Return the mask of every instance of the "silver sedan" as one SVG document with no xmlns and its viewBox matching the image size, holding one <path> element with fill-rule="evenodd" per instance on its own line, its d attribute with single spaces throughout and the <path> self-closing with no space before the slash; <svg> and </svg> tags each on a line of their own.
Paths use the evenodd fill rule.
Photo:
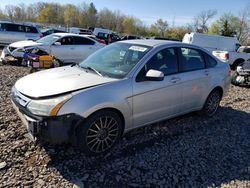
<svg viewBox="0 0 250 188">
<path fill-rule="evenodd" d="M 74 65 L 47 70 L 25 76 L 16 82 L 12 90 L 12 103 L 29 132 L 30 137 L 35 140 L 45 140 L 55 144 L 60 144 L 64 142 L 71 142 L 77 145 L 82 150 L 89 154 L 102 154 L 108 152 L 125 132 L 143 126 L 166 119 L 174 117 L 193 111 L 200 111 L 203 115 L 212 116 L 216 113 L 221 99 L 227 92 L 230 82 L 230 70 L 228 64 L 222 62 L 211 55 L 208 51 L 196 46 L 172 41 L 152 40 L 133 40 L 114 43 L 99 50 L 90 56 L 79 65 Z"/>
</svg>

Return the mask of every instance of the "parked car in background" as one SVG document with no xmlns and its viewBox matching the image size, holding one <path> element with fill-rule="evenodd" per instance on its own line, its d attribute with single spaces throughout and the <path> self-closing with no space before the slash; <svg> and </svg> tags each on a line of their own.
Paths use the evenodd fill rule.
<svg viewBox="0 0 250 188">
<path fill-rule="evenodd" d="M 248 61 L 250 60 L 250 47 L 248 46 L 242 46 L 238 48 L 237 52 L 221 51 L 213 51 L 213 55 L 214 55 L 219 58 L 228 62 L 229 63 L 232 70 L 236 70 L 237 66 L 241 65 L 243 62 Z"/>
<path fill-rule="evenodd" d="M 97 38 L 95 35 L 89 35 L 83 34 L 83 36 L 88 37 L 97 41 L 101 43 L 106 45 L 106 44 L 105 40 Z"/>
<path fill-rule="evenodd" d="M 142 37 L 133 35 L 128 35 L 121 37 L 121 40 L 131 40 L 138 39 L 142 39 Z"/>
<path fill-rule="evenodd" d="M 84 34 L 91 35 L 92 33 L 92 31 L 88 29 L 75 27 L 72 27 L 68 29 L 68 32 L 78 34 Z"/>
<path fill-rule="evenodd" d="M 30 49 L 38 47 L 43 50 L 47 52 L 48 54 L 53 55 L 65 63 L 70 63 L 74 62 L 78 63 L 97 50 L 105 46 L 105 45 L 98 42 L 90 38 L 82 36 L 77 34 L 67 33 L 56 33 L 44 37 L 36 41 L 21 41 L 13 43 L 3 49 L 0 59 L 2 61 L 6 61 L 6 57 L 10 56 L 15 58 L 21 62 L 23 57 L 24 51 Z"/>
<path fill-rule="evenodd" d="M 93 32 L 94 35 L 98 36 L 98 33 L 109 34 L 113 33 L 113 31 L 108 29 L 102 28 L 92 28 Z"/>
<path fill-rule="evenodd" d="M 166 40 L 177 41 L 181 41 L 178 39 L 169 38 L 161 37 L 152 37 L 149 39 L 162 40 Z"/>
<path fill-rule="evenodd" d="M 103 48 L 92 54 L 79 65 L 62 67 L 43 71 L 26 76 L 17 81 L 12 89 L 11 96 L 14 107 L 29 131 L 31 138 L 35 138 L 48 141 L 55 144 L 70 142 L 77 144 L 80 149 L 91 155 L 103 154 L 110 150 L 125 132 L 146 125 L 193 111 L 201 111 L 202 115 L 212 116 L 216 113 L 221 99 L 227 93 L 230 83 L 230 70 L 229 65 L 220 61 L 205 50 L 196 46 L 172 41 L 154 40 L 128 40 L 114 43 Z"/>
<path fill-rule="evenodd" d="M 250 61 L 246 61 L 244 62 L 237 66 L 237 67 L 232 76 L 231 83 L 237 86 L 241 85 L 242 86 L 249 86 L 250 84 Z"/>
<path fill-rule="evenodd" d="M 50 28 L 49 29 L 45 29 L 41 30 L 41 32 L 43 36 L 43 37 L 54 33 L 66 33 L 68 32 L 63 30 Z"/>
<path fill-rule="evenodd" d="M 120 38 L 117 34 L 113 33 L 110 34 L 104 33 L 99 32 L 96 37 L 102 40 L 104 40 L 106 44 L 108 44 L 119 41 L 120 39 Z"/>
<path fill-rule="evenodd" d="M 36 40 L 42 37 L 42 34 L 37 27 L 31 24 L 25 23 L 18 23 L 7 21 L 0 21 L 0 45 L 4 46 L 17 41 L 26 40 Z"/>
<path fill-rule="evenodd" d="M 212 35 L 200 33 L 190 32 L 192 33 L 186 33 L 183 38 L 182 42 L 190 44 L 193 44 L 204 48 L 212 52 L 216 50 L 221 51 L 225 51 L 236 52 L 239 47 L 241 46 L 240 43 L 236 37 L 228 37 L 216 35 Z"/>
<path fill-rule="evenodd" d="M 229 63 L 231 70 L 235 70 L 238 65 L 247 60 L 250 59 L 250 55 L 248 54 L 241 53 L 237 51 L 241 45 L 236 37 L 228 37 L 216 35 L 212 35 L 197 33 L 187 33 L 183 38 L 183 42 L 185 43 L 194 44 L 202 47 L 212 52 L 213 55 L 226 62 Z"/>
</svg>

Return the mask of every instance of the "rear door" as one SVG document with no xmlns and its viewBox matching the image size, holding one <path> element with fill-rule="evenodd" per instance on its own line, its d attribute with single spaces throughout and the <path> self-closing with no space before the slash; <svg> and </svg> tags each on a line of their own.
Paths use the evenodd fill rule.
<svg viewBox="0 0 250 188">
<path fill-rule="evenodd" d="M 181 48 L 178 48 L 179 58 L 179 68 L 181 73 L 179 74 L 180 80 L 180 84 L 182 87 L 182 104 L 181 109 L 182 113 L 190 111 L 194 109 L 200 108 L 204 104 L 204 100 L 208 94 L 211 87 L 211 70 L 207 69 L 206 68 L 205 58 L 204 57 L 203 52 L 197 49 L 187 48 L 189 47 L 185 47 Z"/>
<path fill-rule="evenodd" d="M 25 26 L 25 35 L 26 39 L 31 40 L 36 40 L 40 38 L 40 34 L 37 29 L 36 27 L 30 26 Z"/>
</svg>

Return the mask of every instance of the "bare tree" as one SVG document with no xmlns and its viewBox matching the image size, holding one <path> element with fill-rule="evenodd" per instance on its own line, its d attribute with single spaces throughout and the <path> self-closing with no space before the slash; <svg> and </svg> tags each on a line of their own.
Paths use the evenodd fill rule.
<svg viewBox="0 0 250 188">
<path fill-rule="evenodd" d="M 208 11 L 203 11 L 199 13 L 195 18 L 194 16 L 194 29 L 196 32 L 207 33 L 208 31 L 208 21 L 214 17 L 217 13 L 217 10 L 206 10 Z"/>
<path fill-rule="evenodd" d="M 156 29 L 156 31 L 157 29 L 161 37 L 164 37 L 165 33 L 166 29 L 167 31 L 168 25 L 167 21 L 163 21 L 162 19 L 158 19 L 155 24 L 154 23 L 151 27 Z"/>
</svg>

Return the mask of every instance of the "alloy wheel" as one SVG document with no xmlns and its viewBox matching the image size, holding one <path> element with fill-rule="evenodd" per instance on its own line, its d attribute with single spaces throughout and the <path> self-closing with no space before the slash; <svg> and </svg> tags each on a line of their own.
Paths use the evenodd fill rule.
<svg viewBox="0 0 250 188">
<path fill-rule="evenodd" d="M 206 112 L 208 115 L 209 116 L 213 116 L 216 112 L 218 108 L 221 98 L 221 97 L 218 91 L 215 91 L 211 93 L 206 102 L 206 106 L 205 108 Z"/>
<path fill-rule="evenodd" d="M 119 125 L 116 119 L 110 116 L 102 116 L 97 119 L 92 123 L 87 132 L 86 137 L 86 144 L 90 151 L 97 153 L 101 153 L 106 151 L 112 147 L 119 136 Z"/>
</svg>

